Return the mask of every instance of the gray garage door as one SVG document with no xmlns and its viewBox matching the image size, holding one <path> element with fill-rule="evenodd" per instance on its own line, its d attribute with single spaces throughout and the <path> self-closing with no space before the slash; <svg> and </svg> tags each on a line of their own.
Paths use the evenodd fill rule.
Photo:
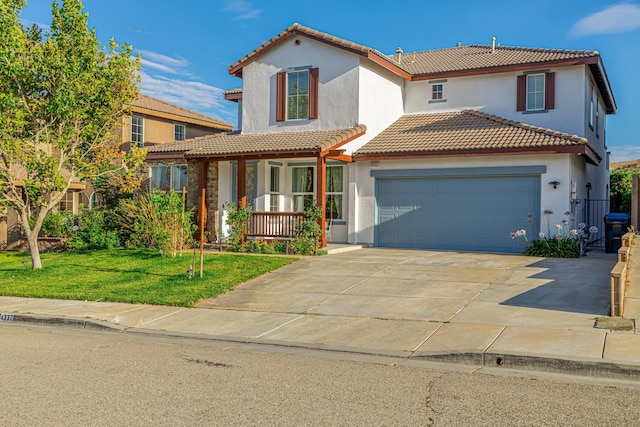
<svg viewBox="0 0 640 427">
<path fill-rule="evenodd" d="M 523 228 L 532 233 L 526 217 L 529 213 L 540 215 L 540 176 L 516 176 L 466 176 L 456 177 L 376 178 L 377 220 L 375 234 L 375 245 L 386 247 L 496 251 L 503 252 L 519 252 L 523 248 L 508 236 L 512 230 Z"/>
</svg>

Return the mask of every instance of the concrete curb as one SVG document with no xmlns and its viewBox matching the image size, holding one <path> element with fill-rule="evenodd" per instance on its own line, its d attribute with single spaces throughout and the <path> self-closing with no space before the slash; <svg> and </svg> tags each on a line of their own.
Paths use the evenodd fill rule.
<svg viewBox="0 0 640 427">
<path fill-rule="evenodd" d="M 84 319 L 69 317 L 59 317 L 25 314 L 11 314 L 11 320 L 3 320 L 2 323 L 12 323 L 33 324 L 41 326 L 56 326 L 77 329 L 84 329 L 117 332 L 124 332 L 126 328 L 112 323 L 94 319 Z"/>
<path fill-rule="evenodd" d="M 479 351 L 457 351 L 441 353 L 389 351 L 380 349 L 334 346 L 228 336 L 220 336 L 138 328 L 128 328 L 108 322 L 98 320 L 23 314 L 10 314 L 12 320 L 4 319 L 0 323 L 11 323 L 34 324 L 40 326 L 53 326 L 80 329 L 128 333 L 159 337 L 184 338 L 264 346 L 322 351 L 347 354 L 355 354 L 421 361 L 493 368 L 502 368 L 509 370 L 540 372 L 578 376 L 640 381 L 640 364 L 608 362 L 594 359 L 589 360 L 573 358 L 549 357 L 512 353 L 498 353 Z"/>
</svg>

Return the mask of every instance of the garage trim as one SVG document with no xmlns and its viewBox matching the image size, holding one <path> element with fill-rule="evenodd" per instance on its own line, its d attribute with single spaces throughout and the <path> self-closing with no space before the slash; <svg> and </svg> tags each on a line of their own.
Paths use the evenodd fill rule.
<svg viewBox="0 0 640 427">
<path fill-rule="evenodd" d="M 490 167 L 454 168 L 414 169 L 397 169 L 371 170 L 371 176 L 378 179 L 391 178 L 408 178 L 431 177 L 480 176 L 523 175 L 540 175 L 547 172 L 547 168 L 544 164 L 535 166 Z"/>
</svg>

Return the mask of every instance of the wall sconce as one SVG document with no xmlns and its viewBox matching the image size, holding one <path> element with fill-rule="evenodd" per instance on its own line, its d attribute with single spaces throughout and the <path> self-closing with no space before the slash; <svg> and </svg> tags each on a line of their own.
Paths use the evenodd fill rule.
<svg viewBox="0 0 640 427">
<path fill-rule="evenodd" d="M 552 185 L 555 190 L 557 187 L 560 183 L 559 181 L 554 181 L 556 180 L 549 182 L 549 185 Z"/>
</svg>

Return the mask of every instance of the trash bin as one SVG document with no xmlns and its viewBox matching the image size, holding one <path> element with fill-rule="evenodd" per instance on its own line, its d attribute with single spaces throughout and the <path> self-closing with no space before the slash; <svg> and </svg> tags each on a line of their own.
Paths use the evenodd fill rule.
<svg viewBox="0 0 640 427">
<path fill-rule="evenodd" d="M 625 213 L 610 213 L 604 216 L 605 230 L 605 251 L 608 253 L 613 253 L 618 251 L 621 246 L 622 236 L 626 233 L 628 228 L 630 225 L 630 216 Z"/>
</svg>

